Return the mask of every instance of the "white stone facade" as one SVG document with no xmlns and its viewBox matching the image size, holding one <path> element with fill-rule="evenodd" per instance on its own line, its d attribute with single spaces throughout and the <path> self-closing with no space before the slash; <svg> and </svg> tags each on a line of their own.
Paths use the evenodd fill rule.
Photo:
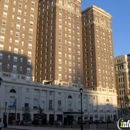
<svg viewBox="0 0 130 130">
<path fill-rule="evenodd" d="M 36 114 L 38 110 L 37 108 L 40 106 L 44 109 L 44 113 L 46 114 L 46 119 L 47 121 L 51 120 L 49 115 L 53 115 L 54 116 L 54 120 L 57 120 L 57 115 L 61 115 L 62 119 L 59 120 L 65 121 L 64 120 L 64 118 L 68 115 L 64 115 L 63 112 L 76 112 L 80 113 L 81 107 L 81 100 L 79 90 L 79 88 L 62 86 L 46 85 L 30 82 L 20 79 L 15 80 L 10 78 L 3 78 L 2 76 L 3 81 L 0 88 L 0 117 L 3 122 L 3 116 L 5 111 L 6 111 L 7 117 L 7 123 L 9 116 L 8 118 L 9 113 L 15 113 L 15 109 L 10 107 L 13 103 L 16 98 L 17 100 L 16 111 L 17 115 L 17 119 L 23 120 L 22 119 L 22 113 L 23 113 L 22 109 L 25 105 L 25 103 L 29 105 L 31 114 L 32 121 L 34 118 L 34 114 Z M 111 119 L 112 120 L 116 120 L 117 118 L 117 97 L 116 90 L 114 89 L 108 89 L 98 88 L 98 90 L 85 90 L 84 89 L 82 98 L 83 110 L 84 114 L 83 115 L 83 119 L 89 119 L 96 120 L 101 118 L 105 120 L 107 118 Z M 80 117 L 80 114 L 77 116 L 73 115 L 75 120 L 78 120 L 78 117 Z M 5 109 L 5 102 L 7 102 L 7 106 Z M 72 96 L 69 99 L 68 96 Z"/>
</svg>

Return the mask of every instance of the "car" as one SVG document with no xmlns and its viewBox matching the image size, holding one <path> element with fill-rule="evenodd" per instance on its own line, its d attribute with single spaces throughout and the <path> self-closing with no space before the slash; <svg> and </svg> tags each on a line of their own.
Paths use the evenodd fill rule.
<svg viewBox="0 0 130 130">
<path fill-rule="evenodd" d="M 99 125 L 100 124 L 104 124 L 106 122 L 103 120 L 98 120 Z"/>
<path fill-rule="evenodd" d="M 54 120 L 53 125 L 62 125 L 62 122 L 60 121 L 55 121 Z"/>
<path fill-rule="evenodd" d="M 23 125 L 32 125 L 32 121 L 23 121 Z"/>
</svg>

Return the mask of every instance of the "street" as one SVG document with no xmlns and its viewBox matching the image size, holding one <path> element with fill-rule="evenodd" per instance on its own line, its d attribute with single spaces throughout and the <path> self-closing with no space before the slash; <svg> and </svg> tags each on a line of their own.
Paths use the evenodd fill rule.
<svg viewBox="0 0 130 130">
<path fill-rule="evenodd" d="M 59 126 L 47 127 L 43 126 L 45 127 L 41 126 L 43 127 L 31 126 L 13 126 L 10 125 L 6 128 L 2 128 L 2 130 L 76 130 L 74 129 L 79 130 L 80 130 L 80 126 L 78 125 L 77 127 L 76 125 L 72 126 Z M 118 130 L 116 126 L 116 124 L 109 124 L 107 128 L 106 126 L 106 124 L 98 124 L 98 126 L 95 124 L 91 124 L 89 128 L 91 129 L 88 129 L 84 124 L 84 130 L 97 130 L 95 129 L 102 130 L 107 130 L 108 127 L 109 130 Z"/>
</svg>

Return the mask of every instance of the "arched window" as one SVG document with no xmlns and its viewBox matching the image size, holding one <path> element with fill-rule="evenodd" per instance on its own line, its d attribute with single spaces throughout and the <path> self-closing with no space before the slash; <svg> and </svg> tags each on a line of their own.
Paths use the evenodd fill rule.
<svg viewBox="0 0 130 130">
<path fill-rule="evenodd" d="M 11 93 L 16 93 L 15 89 L 11 89 L 10 92 Z"/>
<path fill-rule="evenodd" d="M 70 95 L 67 97 L 70 99 L 72 99 L 72 96 Z"/>
</svg>

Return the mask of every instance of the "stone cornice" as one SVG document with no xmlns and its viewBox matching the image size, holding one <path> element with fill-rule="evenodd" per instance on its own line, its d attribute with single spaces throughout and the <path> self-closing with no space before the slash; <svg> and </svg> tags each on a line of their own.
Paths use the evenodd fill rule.
<svg viewBox="0 0 130 130">
<path fill-rule="evenodd" d="M 93 5 L 89 7 L 88 8 L 82 11 L 82 14 L 86 12 L 87 11 L 94 10 L 102 14 L 102 15 L 107 17 L 111 19 L 112 16 L 108 13 L 102 9 L 94 5 Z"/>
<path fill-rule="evenodd" d="M 77 12 L 71 9 L 69 9 L 62 5 L 58 3 L 56 3 L 56 6 L 60 7 L 66 10 L 71 12 L 72 13 L 81 17 L 82 16 L 81 13 L 77 13 Z"/>
<path fill-rule="evenodd" d="M 44 90 L 49 91 L 56 91 L 54 90 L 59 91 L 70 92 L 70 93 L 74 92 L 79 93 L 79 88 L 74 87 L 70 87 L 57 85 L 45 85 L 41 83 L 37 83 L 31 82 L 29 84 L 29 82 L 14 80 L 16 81 L 9 79 L 3 79 L 2 85 L 6 85 L 13 86 L 21 87 L 21 85 L 24 89 L 24 86 L 29 87 L 36 89 Z M 114 89 L 113 89 L 106 88 L 106 91 L 92 90 L 84 90 L 84 94 L 91 95 L 98 95 L 102 94 L 100 95 L 105 95 L 107 94 L 109 96 L 115 96 L 116 94 L 116 90 Z M 115 93 L 109 92 L 109 90 L 114 90 L 115 92 Z"/>
</svg>

